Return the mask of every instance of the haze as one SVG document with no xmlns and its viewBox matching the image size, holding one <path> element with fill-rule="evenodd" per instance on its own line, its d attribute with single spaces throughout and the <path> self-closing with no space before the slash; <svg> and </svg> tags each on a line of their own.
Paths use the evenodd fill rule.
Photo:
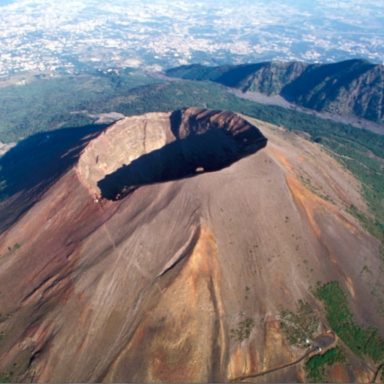
<svg viewBox="0 0 384 384">
<path fill-rule="evenodd" d="M 281 60 L 298 60 L 310 62 L 329 62 L 358 57 L 382 64 L 384 56 L 384 4 L 380 1 L 252 1 L 248 0 L 220 2 L 220 7 L 215 2 L 189 1 L 113 1 L 105 2 L 91 0 L 81 1 L 71 0 L 64 2 L 37 0 L 1 1 L 0 28 L 0 76 L 5 77 L 11 74 L 25 71 L 50 72 L 74 72 L 84 65 L 98 68 L 123 67 L 145 67 L 157 70 L 173 66 L 197 62 L 205 64 L 229 64 L 276 59 Z"/>
</svg>

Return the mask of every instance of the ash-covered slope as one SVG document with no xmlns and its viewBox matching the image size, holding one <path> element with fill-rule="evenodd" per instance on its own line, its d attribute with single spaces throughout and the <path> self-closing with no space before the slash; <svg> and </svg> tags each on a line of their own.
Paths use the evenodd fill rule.
<svg viewBox="0 0 384 384">
<path fill-rule="evenodd" d="M 280 327 L 283 309 L 294 309 L 299 298 L 309 302 L 319 313 L 320 324 L 317 333 L 329 328 L 310 289 L 319 281 L 337 280 L 350 293 L 353 310 L 359 321 L 383 328 L 382 318 L 377 315 L 374 300 L 370 300 L 370 283 L 379 278 L 379 245 L 346 210 L 351 204 L 365 211 L 358 183 L 317 145 L 291 133 L 258 121 L 248 121 L 236 115 L 188 108 L 174 113 L 156 113 L 120 120 L 88 143 L 75 166 L 58 179 L 18 221 L 0 235 L 0 304 L 1 312 L 0 371 L 15 380 L 42 382 L 98 381 L 113 382 L 220 382 L 283 365 L 300 357 L 306 351 L 290 345 Z M 184 161 L 193 163 L 186 174 L 140 182 L 114 200 L 101 199 L 100 183 L 141 158 L 188 137 L 204 137 L 210 130 L 225 137 L 214 151 L 204 147 L 201 157 L 195 153 L 196 147 L 188 144 L 173 161 L 166 156 L 163 171 Z M 363 380 L 370 376 L 369 366 L 352 355 L 353 364 L 343 364 L 328 378 L 334 382 L 340 375 L 350 381 Z M 268 382 L 305 380 L 302 365 L 298 364 L 272 373 L 262 378 Z M 207 155 L 225 167 L 204 173 Z M 363 264 L 372 272 L 370 276 L 360 274 Z M 160 164 L 165 158 L 155 156 Z"/>
<path fill-rule="evenodd" d="M 380 123 L 384 123 L 384 65 L 373 64 L 364 60 L 350 60 L 331 64 L 307 64 L 299 62 L 267 62 L 234 66 L 205 67 L 200 65 L 184 66 L 168 70 L 167 75 L 195 80 L 211 80 L 244 91 L 257 91 L 268 95 L 279 94 L 289 101 L 301 106 L 319 111 L 329 112 L 347 116 L 352 115 L 360 117 Z"/>
</svg>

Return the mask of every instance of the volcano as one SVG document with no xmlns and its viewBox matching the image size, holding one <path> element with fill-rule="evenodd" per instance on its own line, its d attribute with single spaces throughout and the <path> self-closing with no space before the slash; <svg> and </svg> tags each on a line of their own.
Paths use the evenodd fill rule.
<svg viewBox="0 0 384 384">
<path fill-rule="evenodd" d="M 280 367 L 254 380 L 270 382 L 306 381 L 302 364 L 285 366 L 299 358 L 305 351 L 290 344 L 282 329 L 281 312 L 294 309 L 300 300 L 310 303 L 319 316 L 318 334 L 329 329 L 322 306 L 313 293 L 315 283 L 336 280 L 349 295 L 352 310 L 358 321 L 383 329 L 383 318 L 377 314 L 369 283 L 380 280 L 379 242 L 365 231 L 348 209 L 353 206 L 369 214 L 361 193 L 361 185 L 320 145 L 285 129 L 229 112 L 188 108 L 169 113 L 154 113 L 124 118 L 110 126 L 63 133 L 76 136 L 64 141 L 53 133 L 32 142 L 42 161 L 33 165 L 33 175 L 23 168 L 21 185 L 10 182 L 12 173 L 31 148 L 23 142 L 10 150 L 2 160 L 2 172 L 7 172 L 11 189 L 0 205 L 2 220 L 0 239 L 0 369 L 13 381 L 57 382 L 222 382 Z M 329 375 L 328 380 L 366 381 L 371 373 L 369 365 L 354 355 L 350 363 L 341 363 Z M 41 170 L 48 165 L 51 173 Z M 372 272 L 362 274 L 363 267 Z"/>
</svg>

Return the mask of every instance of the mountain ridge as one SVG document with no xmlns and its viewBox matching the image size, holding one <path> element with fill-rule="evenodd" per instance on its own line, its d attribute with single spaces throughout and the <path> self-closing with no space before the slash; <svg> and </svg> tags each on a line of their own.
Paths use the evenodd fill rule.
<svg viewBox="0 0 384 384">
<path fill-rule="evenodd" d="M 290 102 L 306 108 L 343 115 L 352 115 L 379 123 L 384 123 L 384 66 L 379 64 L 373 64 L 368 61 L 360 59 L 354 59 L 330 64 L 311 64 L 300 62 L 265 62 L 253 64 L 245 64 L 229 66 L 208 67 L 199 64 L 195 64 L 173 68 L 166 71 L 168 76 L 194 80 L 208 80 L 246 92 L 258 92 L 268 95 L 279 95 Z"/>
</svg>

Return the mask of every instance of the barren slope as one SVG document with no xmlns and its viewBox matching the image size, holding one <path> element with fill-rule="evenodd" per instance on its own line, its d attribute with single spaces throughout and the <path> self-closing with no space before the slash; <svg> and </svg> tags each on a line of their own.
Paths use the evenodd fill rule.
<svg viewBox="0 0 384 384">
<path fill-rule="evenodd" d="M 280 328 L 279 315 L 284 308 L 293 309 L 300 298 L 318 306 L 309 289 L 319 281 L 338 280 L 352 294 L 354 311 L 359 320 L 383 328 L 383 320 L 377 314 L 374 301 L 370 299 L 370 284 L 379 278 L 379 245 L 346 210 L 352 204 L 365 211 L 358 183 L 318 145 L 296 135 L 258 121 L 252 121 L 269 140 L 267 147 L 252 154 L 244 135 L 253 143 L 262 138 L 256 129 L 237 116 L 189 109 L 175 114 L 152 114 L 121 120 L 88 144 L 75 167 L 70 169 L 11 227 L 0 235 L 0 333 L 0 372 L 13 373 L 13 378 L 25 381 L 114 381 L 174 381 L 183 382 L 222 381 L 285 364 L 301 356 L 302 350 L 289 346 Z M 225 139 L 213 152 L 208 148 L 197 155 L 195 141 L 170 152 L 155 152 L 185 137 L 203 135 L 212 130 L 225 131 Z M 122 170 L 134 181 L 127 190 L 122 184 L 110 199 L 101 199 L 100 180 L 117 181 L 111 176 Z M 257 379 L 269 382 L 296 381 L 304 377 L 299 365 Z M 149 157 L 152 164 L 160 163 L 160 173 L 153 173 L 149 179 L 132 167 L 138 159 Z M 363 365 L 359 368 L 339 367 L 340 375 L 349 382 L 369 376 L 370 370 Z M 181 162 L 190 164 L 190 170 L 184 174 L 163 172 Z M 249 332 L 241 341 L 232 335 L 248 318 Z M 220 164 L 215 172 L 206 172 L 207 156 Z M 364 264 L 373 272 L 370 276 L 360 274 Z"/>
</svg>

